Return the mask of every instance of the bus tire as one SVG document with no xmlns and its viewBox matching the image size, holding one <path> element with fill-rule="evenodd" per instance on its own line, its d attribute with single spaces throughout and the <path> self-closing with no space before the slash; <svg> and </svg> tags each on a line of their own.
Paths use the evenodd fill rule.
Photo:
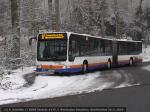
<svg viewBox="0 0 150 112">
<path fill-rule="evenodd" d="M 112 64 L 111 66 L 111 60 L 109 59 L 107 63 L 107 68 L 110 69 L 111 69 Z"/>
<path fill-rule="evenodd" d="M 82 69 L 82 74 L 84 74 L 88 72 L 88 63 L 87 62 L 83 62 Z"/>
<path fill-rule="evenodd" d="M 134 63 L 133 58 L 130 58 L 129 63 L 129 64 L 131 67 Z"/>
</svg>

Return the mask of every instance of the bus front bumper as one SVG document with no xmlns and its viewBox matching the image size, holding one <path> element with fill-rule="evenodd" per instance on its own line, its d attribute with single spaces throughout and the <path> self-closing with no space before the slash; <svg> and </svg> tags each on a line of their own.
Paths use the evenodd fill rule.
<svg viewBox="0 0 150 112">
<path fill-rule="evenodd" d="M 46 69 L 40 68 L 36 68 L 36 72 L 34 73 L 38 74 L 45 75 L 55 74 L 55 70 L 51 69 Z"/>
</svg>

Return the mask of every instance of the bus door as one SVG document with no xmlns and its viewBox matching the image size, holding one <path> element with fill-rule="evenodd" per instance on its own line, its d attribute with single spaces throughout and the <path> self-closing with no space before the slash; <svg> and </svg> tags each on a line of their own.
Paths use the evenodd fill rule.
<svg viewBox="0 0 150 112">
<path fill-rule="evenodd" d="M 113 55 L 112 59 L 113 57 L 113 62 L 112 63 L 115 68 L 118 64 L 118 48 L 117 41 L 113 41 L 112 44 L 112 52 L 113 50 L 112 57 Z"/>
</svg>

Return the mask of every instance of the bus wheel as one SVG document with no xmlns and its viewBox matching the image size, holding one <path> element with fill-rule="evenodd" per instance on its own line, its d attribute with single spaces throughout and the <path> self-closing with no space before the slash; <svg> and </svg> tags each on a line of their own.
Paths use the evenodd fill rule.
<svg viewBox="0 0 150 112">
<path fill-rule="evenodd" d="M 109 60 L 107 64 L 107 68 L 110 69 L 111 69 L 111 61 Z"/>
<path fill-rule="evenodd" d="M 134 63 L 132 58 L 130 58 L 129 63 L 130 66 L 134 64 L 132 63 Z"/>
<path fill-rule="evenodd" d="M 82 66 L 82 73 L 84 74 L 88 72 L 88 65 L 85 61 Z"/>
</svg>

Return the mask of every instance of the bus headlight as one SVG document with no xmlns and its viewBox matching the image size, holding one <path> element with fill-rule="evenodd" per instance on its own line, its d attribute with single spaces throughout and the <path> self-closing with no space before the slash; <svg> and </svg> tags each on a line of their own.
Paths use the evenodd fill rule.
<svg viewBox="0 0 150 112">
<path fill-rule="evenodd" d="M 63 66 L 63 69 L 66 69 L 67 67 L 68 66 Z"/>
<path fill-rule="evenodd" d="M 64 69 L 70 68 L 70 66 L 68 66 L 64 65 L 63 68 Z"/>
</svg>

